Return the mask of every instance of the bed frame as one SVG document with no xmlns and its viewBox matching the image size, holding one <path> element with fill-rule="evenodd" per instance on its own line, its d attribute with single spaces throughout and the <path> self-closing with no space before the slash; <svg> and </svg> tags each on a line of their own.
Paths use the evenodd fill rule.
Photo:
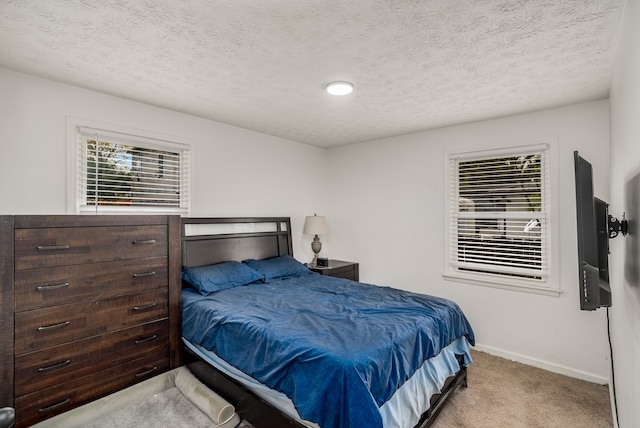
<svg viewBox="0 0 640 428">
<path fill-rule="evenodd" d="M 246 218 L 182 218 L 182 267 L 202 266 L 232 260 L 240 261 L 252 258 L 259 260 L 285 255 L 293 255 L 292 245 L 291 224 L 289 217 L 260 217 Z M 287 416 L 253 393 L 240 383 L 203 361 L 184 346 L 183 351 L 183 361 L 196 377 L 234 405 L 238 414 L 257 428 L 282 427 L 293 427 L 304 428 L 305 426 Z M 430 426 L 455 389 L 460 385 L 467 386 L 467 370 L 460 360 L 460 371 L 448 379 L 441 393 L 431 397 L 429 409 L 423 414 L 416 428 L 426 428 Z"/>
</svg>

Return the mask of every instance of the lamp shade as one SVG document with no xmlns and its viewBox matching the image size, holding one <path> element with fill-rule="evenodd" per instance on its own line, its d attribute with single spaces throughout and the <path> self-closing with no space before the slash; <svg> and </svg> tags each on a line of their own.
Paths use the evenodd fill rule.
<svg viewBox="0 0 640 428">
<path fill-rule="evenodd" d="M 328 233 L 328 229 L 325 217 L 321 216 L 313 215 L 315 216 L 307 216 L 305 220 L 303 231 L 304 234 L 315 235 L 322 235 Z"/>
</svg>

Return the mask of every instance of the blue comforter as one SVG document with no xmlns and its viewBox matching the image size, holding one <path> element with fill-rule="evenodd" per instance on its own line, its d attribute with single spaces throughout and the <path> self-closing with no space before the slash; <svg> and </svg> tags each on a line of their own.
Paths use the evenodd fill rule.
<svg viewBox="0 0 640 428">
<path fill-rule="evenodd" d="M 379 408 L 423 363 L 457 338 L 464 336 L 474 345 L 474 336 L 470 325 L 457 304 L 445 299 L 389 288 L 358 283 L 342 279 L 313 274 L 267 283 L 259 283 L 223 290 L 204 297 L 190 288 L 183 291 L 183 336 L 189 341 L 212 351 L 245 373 L 289 397 L 302 418 L 318 423 L 323 428 L 364 426 L 382 428 Z"/>
</svg>

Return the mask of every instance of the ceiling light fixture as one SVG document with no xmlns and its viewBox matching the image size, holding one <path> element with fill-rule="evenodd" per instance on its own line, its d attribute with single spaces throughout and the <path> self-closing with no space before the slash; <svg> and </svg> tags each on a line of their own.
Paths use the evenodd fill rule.
<svg viewBox="0 0 640 428">
<path fill-rule="evenodd" d="M 326 91 L 330 94 L 338 96 L 347 95 L 353 92 L 355 86 L 351 83 L 346 81 L 335 81 L 337 82 L 332 82 L 326 85 Z"/>
</svg>

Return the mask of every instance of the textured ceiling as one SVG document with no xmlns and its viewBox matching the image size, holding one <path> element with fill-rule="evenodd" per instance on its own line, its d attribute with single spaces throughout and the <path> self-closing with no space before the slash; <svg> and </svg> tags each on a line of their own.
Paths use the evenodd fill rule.
<svg viewBox="0 0 640 428">
<path fill-rule="evenodd" d="M 184 0 L 0 0 L 0 66 L 322 147 L 336 146 L 607 97 L 615 42 L 625 0 Z M 336 98 L 325 93 L 322 86 L 334 80 L 348 80 L 356 84 L 354 94 Z"/>
</svg>

